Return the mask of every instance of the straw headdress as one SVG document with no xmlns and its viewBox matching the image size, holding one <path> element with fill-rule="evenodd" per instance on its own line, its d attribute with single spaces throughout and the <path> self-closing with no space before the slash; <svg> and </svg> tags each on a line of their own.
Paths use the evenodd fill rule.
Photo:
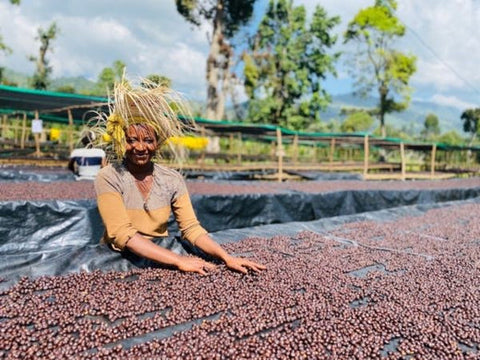
<svg viewBox="0 0 480 360">
<path fill-rule="evenodd" d="M 99 117 L 102 118 L 103 126 L 94 126 L 97 131 L 101 128 L 107 135 L 103 134 L 103 139 L 108 138 L 111 140 L 111 149 L 115 154 L 117 159 L 122 159 L 125 153 L 126 147 L 125 131 L 131 124 L 146 124 L 153 128 L 157 136 L 159 144 L 164 144 L 168 138 L 181 136 L 187 128 L 186 122 L 179 119 L 188 120 L 188 128 L 193 128 L 193 122 L 185 100 L 175 91 L 165 86 L 157 85 L 152 83 L 145 79 L 142 79 L 141 86 L 133 87 L 125 81 L 121 81 L 115 85 L 113 97 L 109 102 L 109 115 L 103 114 Z M 172 147 L 171 151 L 176 151 Z"/>
</svg>

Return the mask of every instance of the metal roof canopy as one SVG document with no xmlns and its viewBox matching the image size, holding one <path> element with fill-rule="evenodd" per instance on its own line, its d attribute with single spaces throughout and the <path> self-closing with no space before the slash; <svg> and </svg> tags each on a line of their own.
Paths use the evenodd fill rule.
<svg viewBox="0 0 480 360">
<path fill-rule="evenodd" d="M 32 119 L 37 111 L 40 118 L 53 122 L 64 123 L 69 123 L 69 117 L 68 113 L 70 110 L 75 124 L 84 124 L 94 115 L 93 111 L 99 111 L 108 112 L 108 99 L 106 98 L 81 95 L 28 89 L 0 85 L 0 112 L 12 114 L 19 113 L 25 113 Z"/>
</svg>

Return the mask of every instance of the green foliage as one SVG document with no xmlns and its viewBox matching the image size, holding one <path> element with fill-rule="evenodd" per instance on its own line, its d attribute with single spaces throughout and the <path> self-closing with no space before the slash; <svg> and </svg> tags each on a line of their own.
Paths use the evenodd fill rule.
<svg viewBox="0 0 480 360">
<path fill-rule="evenodd" d="M 68 93 L 72 93 L 72 94 L 76 93 L 75 87 L 71 85 L 62 85 L 64 86 L 60 86 L 55 89 L 56 92 Z"/>
<path fill-rule="evenodd" d="M 51 49 L 51 41 L 55 39 L 59 32 L 59 29 L 54 21 L 46 31 L 41 28 L 38 29 L 38 34 L 36 39 L 40 41 L 39 55 L 37 57 L 31 56 L 29 60 L 36 63 L 36 69 L 31 80 L 31 84 L 35 89 L 42 90 L 46 90 L 48 87 L 50 82 L 49 77 L 52 71 L 51 65 L 49 67 L 49 62 L 46 58 L 47 51 Z"/>
<path fill-rule="evenodd" d="M 480 108 L 475 108 L 473 109 L 468 109 L 464 111 L 461 115 L 461 119 L 463 120 L 463 128 L 464 132 L 470 133 L 473 139 L 480 131 L 479 121 L 480 117 Z"/>
<path fill-rule="evenodd" d="M 146 81 L 142 81 L 141 86 L 149 88 L 153 86 L 162 86 L 171 87 L 171 79 L 165 76 L 157 74 L 151 74 L 146 77 Z"/>
<path fill-rule="evenodd" d="M 457 131 L 453 130 L 452 130 L 443 134 L 439 137 L 437 139 L 438 142 L 450 145 L 463 145 L 465 141 L 464 140 L 458 133 Z"/>
<path fill-rule="evenodd" d="M 386 124 L 386 130 L 389 135 L 390 138 L 397 138 L 409 141 L 413 140 L 412 136 L 407 132 L 407 129 L 403 128 L 400 129 L 388 124 Z M 382 127 L 378 127 L 373 131 L 373 135 L 378 136 L 382 136 Z"/>
<path fill-rule="evenodd" d="M 126 66 L 121 60 L 116 60 L 112 65 L 112 67 L 107 67 L 103 69 L 100 73 L 98 77 L 96 88 L 93 95 L 105 96 L 113 92 L 113 89 L 116 82 L 122 81 L 124 73 Z"/>
<path fill-rule="evenodd" d="M 394 14 L 397 5 L 395 0 L 376 0 L 375 5 L 360 10 L 349 24 L 344 36 L 344 43 L 353 42 L 361 46 L 354 56 L 351 66 L 352 74 L 355 80 L 355 86 L 358 93 L 362 95 L 367 95 L 376 90 L 379 96 L 378 111 L 382 136 L 386 136 L 385 119 L 385 114 L 405 110 L 409 103 L 411 89 L 408 85 L 411 77 L 416 71 L 416 57 L 412 55 L 406 55 L 392 48 L 392 43 L 398 38 L 405 35 L 405 27 Z"/>
<path fill-rule="evenodd" d="M 310 24 L 307 24 L 307 18 L 304 6 L 294 7 L 292 0 L 270 0 L 267 11 L 259 26 L 257 32 L 250 42 L 250 52 L 243 57 L 245 64 L 244 72 L 246 92 L 250 98 L 248 120 L 255 123 L 270 123 L 297 130 L 305 129 L 313 122 L 320 122 L 320 113 L 330 101 L 330 97 L 321 86 L 321 81 L 329 73 L 335 74 L 334 63 L 340 54 L 329 55 L 327 51 L 336 43 L 336 37 L 331 34 L 333 29 L 340 21 L 338 17 L 329 17 L 321 6 L 316 7 Z"/>
<path fill-rule="evenodd" d="M 368 112 L 364 111 L 359 111 L 351 114 L 345 119 L 340 128 L 342 132 L 366 132 L 373 126 L 374 120 Z"/>
<path fill-rule="evenodd" d="M 203 20 L 214 21 L 216 17 L 222 25 L 223 29 L 223 34 L 228 38 L 233 37 L 240 27 L 246 24 L 253 12 L 255 0 L 182 0 L 175 0 L 178 12 L 189 22 L 195 26 L 200 26 Z"/>
<path fill-rule="evenodd" d="M 432 113 L 431 113 L 426 116 L 424 124 L 424 128 L 422 131 L 422 136 L 427 139 L 431 139 L 434 137 L 439 135 L 441 131 L 440 130 L 439 121 L 438 116 Z"/>
<path fill-rule="evenodd" d="M 12 51 L 11 48 L 6 45 L 3 41 L 3 38 L 0 34 L 0 52 L 2 52 L 6 54 L 11 54 Z"/>
</svg>

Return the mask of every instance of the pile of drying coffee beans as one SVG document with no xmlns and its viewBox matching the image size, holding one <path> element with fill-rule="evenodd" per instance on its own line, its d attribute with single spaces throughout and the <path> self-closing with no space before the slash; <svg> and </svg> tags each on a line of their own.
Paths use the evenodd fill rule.
<svg viewBox="0 0 480 360">
<path fill-rule="evenodd" d="M 303 232 L 294 237 L 250 238 L 224 246 L 230 253 L 249 257 L 268 266 L 266 271 L 244 275 L 230 271 L 221 265 L 207 276 L 185 273 L 170 269 L 137 269 L 127 272 L 87 272 L 32 279 L 24 278 L 0 294 L 0 359 L 243 359 L 259 358 L 280 359 L 479 359 L 480 339 L 480 205 L 464 204 L 431 210 L 423 215 L 407 217 L 388 222 L 371 221 L 352 223 L 324 233 Z"/>
</svg>

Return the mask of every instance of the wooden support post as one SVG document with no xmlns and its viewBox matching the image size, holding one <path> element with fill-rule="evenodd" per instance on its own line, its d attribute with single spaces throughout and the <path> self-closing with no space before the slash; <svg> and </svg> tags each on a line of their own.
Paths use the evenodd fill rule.
<svg viewBox="0 0 480 360">
<path fill-rule="evenodd" d="M 317 163 L 318 161 L 318 148 L 316 144 L 314 142 L 313 147 L 313 163 Z"/>
<path fill-rule="evenodd" d="M 330 142 L 329 162 L 330 166 L 329 167 L 330 172 L 332 169 L 334 157 L 335 147 L 335 142 L 336 142 L 335 138 L 332 138 Z"/>
<path fill-rule="evenodd" d="M 271 144 L 271 151 L 270 149 L 271 160 L 272 162 L 276 161 L 276 157 L 277 145 L 276 141 L 272 141 Z"/>
<path fill-rule="evenodd" d="M 404 180 L 405 180 L 406 176 L 406 164 L 405 157 L 404 144 L 402 141 L 400 144 L 401 166 L 401 179 Z"/>
<path fill-rule="evenodd" d="M 229 134 L 229 151 L 230 155 L 233 155 L 234 153 L 234 138 L 233 134 Z M 229 161 L 228 159 L 227 161 Z"/>
<path fill-rule="evenodd" d="M 283 162 L 284 152 L 282 138 L 282 134 L 280 128 L 277 127 L 276 131 L 277 141 L 277 150 L 276 154 L 278 159 L 278 181 L 281 182 L 283 177 Z"/>
<path fill-rule="evenodd" d="M 294 165 L 297 165 L 298 159 L 298 134 L 295 134 L 293 140 L 293 161 Z"/>
<path fill-rule="evenodd" d="M 14 137 L 14 144 L 17 145 L 18 143 L 18 136 L 17 138 L 18 132 L 18 126 L 19 120 L 18 115 L 15 120 L 15 125 L 13 125 Z"/>
<path fill-rule="evenodd" d="M 206 150 L 204 147 L 201 152 L 200 159 L 200 169 L 203 170 L 204 168 L 205 158 L 206 154 Z M 205 138 L 206 131 L 205 133 L 205 127 L 203 126 L 201 126 L 200 131 L 201 137 L 204 138 Z"/>
<path fill-rule="evenodd" d="M 4 139 L 6 139 L 7 129 L 7 116 L 5 113 L 2 117 L 2 132 L 1 137 Z"/>
<path fill-rule="evenodd" d="M 242 163 L 242 134 L 239 132 L 237 135 L 238 142 L 237 143 L 237 162 L 240 166 Z"/>
<path fill-rule="evenodd" d="M 27 114 L 25 113 L 23 113 L 22 128 L 20 142 L 20 148 L 23 149 L 24 149 L 25 145 L 26 133 L 26 126 Z"/>
<path fill-rule="evenodd" d="M 70 108 L 67 111 L 68 115 L 69 125 L 69 148 L 70 152 L 72 152 L 74 147 L 73 132 L 74 134 L 73 120 L 73 116 Z"/>
<path fill-rule="evenodd" d="M 431 158 L 431 164 L 430 168 L 431 172 L 431 178 L 433 179 L 435 175 L 435 169 L 436 151 L 436 144 L 434 144 L 432 145 Z"/>
<path fill-rule="evenodd" d="M 35 132 L 34 134 L 35 146 L 35 155 L 36 157 L 40 157 L 41 156 L 40 145 L 40 134 Z M 39 119 L 39 115 L 38 111 L 35 111 L 35 119 Z"/>
<path fill-rule="evenodd" d="M 368 135 L 365 135 L 364 140 L 364 165 L 363 174 L 365 177 L 368 173 L 369 159 L 369 139 Z"/>
</svg>

